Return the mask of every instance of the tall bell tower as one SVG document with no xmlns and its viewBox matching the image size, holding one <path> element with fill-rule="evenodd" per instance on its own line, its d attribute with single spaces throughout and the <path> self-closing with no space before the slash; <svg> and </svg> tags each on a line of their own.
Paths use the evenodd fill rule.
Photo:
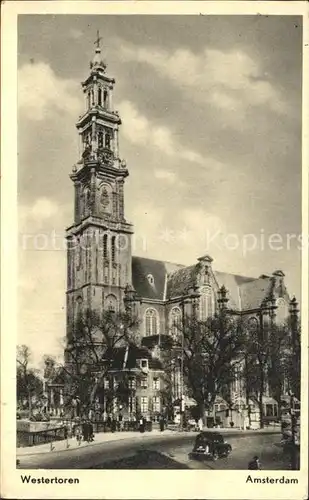
<svg viewBox="0 0 309 500">
<path fill-rule="evenodd" d="M 118 134 L 121 121 L 117 111 L 114 112 L 112 98 L 115 80 L 106 75 L 106 64 L 101 56 L 100 39 L 98 32 L 94 57 L 90 64 L 90 74 L 82 84 L 85 102 L 85 111 L 76 124 L 80 140 L 80 157 L 70 176 L 74 186 L 74 223 L 66 230 L 67 247 L 67 334 L 73 333 L 75 318 L 79 312 L 88 308 L 99 312 L 108 307 L 116 309 L 122 306 L 125 286 L 131 283 L 131 236 L 133 232 L 132 225 L 126 221 L 124 211 L 124 183 L 128 173 L 125 161 L 120 159 Z"/>
</svg>

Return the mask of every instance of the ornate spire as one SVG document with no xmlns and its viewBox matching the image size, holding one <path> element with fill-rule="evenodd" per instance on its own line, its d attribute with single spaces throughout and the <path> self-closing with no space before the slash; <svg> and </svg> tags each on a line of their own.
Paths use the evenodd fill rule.
<svg viewBox="0 0 309 500">
<path fill-rule="evenodd" d="M 100 70 L 104 72 L 107 66 L 103 59 L 101 55 L 101 51 L 100 42 L 103 39 L 100 36 L 99 29 L 97 32 L 97 37 L 94 43 L 95 46 L 96 44 L 95 54 L 90 64 L 90 68 L 93 70 Z"/>
</svg>

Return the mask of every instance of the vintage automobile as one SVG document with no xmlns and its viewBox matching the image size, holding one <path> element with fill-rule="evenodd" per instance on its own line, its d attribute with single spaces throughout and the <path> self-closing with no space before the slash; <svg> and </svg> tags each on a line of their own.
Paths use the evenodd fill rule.
<svg viewBox="0 0 309 500">
<path fill-rule="evenodd" d="M 189 459 L 198 460 L 210 459 L 215 460 L 219 458 L 227 457 L 231 453 L 232 449 L 231 445 L 226 442 L 223 437 L 219 432 L 203 431 L 196 437 L 193 449 L 191 453 L 189 453 Z"/>
</svg>

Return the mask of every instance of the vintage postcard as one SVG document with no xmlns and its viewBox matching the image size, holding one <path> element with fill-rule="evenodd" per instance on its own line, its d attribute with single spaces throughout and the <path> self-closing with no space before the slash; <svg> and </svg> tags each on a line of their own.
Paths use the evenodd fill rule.
<svg viewBox="0 0 309 500">
<path fill-rule="evenodd" d="M 22 2 L 4 3 L 2 37 L 2 296 L 1 493 L 4 498 L 107 499 L 302 499 L 307 497 L 308 341 L 308 165 L 308 2 Z"/>
</svg>

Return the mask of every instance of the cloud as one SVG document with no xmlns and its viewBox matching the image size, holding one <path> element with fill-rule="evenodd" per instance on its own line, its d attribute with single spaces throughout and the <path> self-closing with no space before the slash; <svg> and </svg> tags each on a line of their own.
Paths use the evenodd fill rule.
<svg viewBox="0 0 309 500">
<path fill-rule="evenodd" d="M 156 179 L 162 180 L 172 184 L 176 182 L 177 178 L 175 173 L 170 171 L 161 169 L 157 169 L 154 173 Z"/>
<path fill-rule="evenodd" d="M 39 121 L 46 119 L 47 112 L 59 115 L 66 113 L 72 114 L 75 118 L 81 110 L 81 101 L 80 97 L 79 84 L 73 80 L 67 80 L 59 78 L 48 64 L 42 62 L 33 64 L 26 64 L 21 67 L 18 72 L 18 102 L 19 108 L 26 116 L 28 120 Z"/>
<path fill-rule="evenodd" d="M 150 145 L 169 156 L 181 158 L 197 164 L 204 165 L 204 158 L 197 152 L 182 147 L 174 137 L 172 132 L 167 126 L 158 126 L 151 124 L 148 118 L 139 113 L 139 112 L 133 103 L 129 101 L 123 101 L 118 105 L 123 123 L 123 132 L 126 138 L 134 144 L 149 146 Z"/>
<path fill-rule="evenodd" d="M 219 108 L 233 113 L 238 112 L 242 118 L 246 110 L 251 107 L 266 106 L 277 113 L 281 114 L 287 112 L 287 105 L 284 101 L 278 89 L 268 80 L 259 61 L 252 58 L 244 52 L 239 50 L 231 50 L 227 52 L 211 49 L 205 49 L 199 53 L 194 53 L 189 50 L 181 49 L 169 52 L 155 48 L 144 48 L 122 43 L 121 48 L 123 58 L 127 61 L 134 61 L 152 66 L 160 75 L 170 80 L 173 84 L 189 94 L 191 98 L 203 103 L 209 103 Z M 239 115 L 233 115 L 235 119 L 239 118 Z"/>
<path fill-rule="evenodd" d="M 29 229 L 36 230 L 47 224 L 55 222 L 55 224 L 59 225 L 59 219 L 62 219 L 62 215 L 64 211 L 56 201 L 46 197 L 40 197 L 33 201 L 33 203 L 28 205 L 24 204 L 19 204 L 19 230 L 22 231 L 25 229 Z"/>
<path fill-rule="evenodd" d="M 69 33 L 72 38 L 76 40 L 81 38 L 84 34 L 81 30 L 75 28 L 71 28 L 73 29 L 70 29 Z"/>
</svg>

